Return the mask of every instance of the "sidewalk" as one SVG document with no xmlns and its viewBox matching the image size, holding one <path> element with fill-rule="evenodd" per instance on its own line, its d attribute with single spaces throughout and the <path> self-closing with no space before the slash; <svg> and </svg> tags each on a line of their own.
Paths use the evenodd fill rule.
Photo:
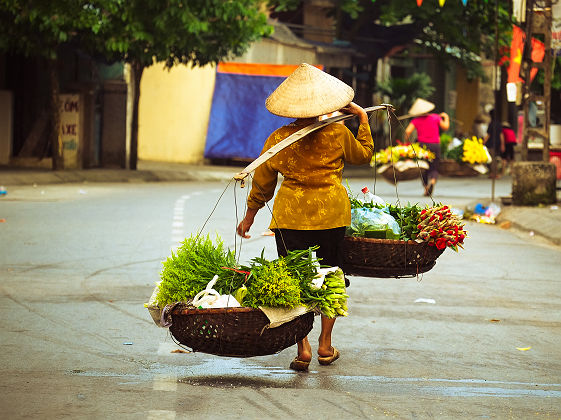
<svg viewBox="0 0 561 420">
<path fill-rule="evenodd" d="M 43 185 L 69 183 L 101 183 L 105 182 L 126 183 L 165 182 L 175 182 L 230 181 L 234 175 L 242 170 L 242 166 L 193 165 L 151 162 L 140 161 L 137 170 L 111 169 L 95 169 L 55 171 L 47 169 L 12 168 L 0 168 L 0 186 L 4 186 L 9 191 L 11 187 L 20 186 Z M 540 207 L 501 206 L 501 212 L 496 219 L 496 225 L 508 226 L 509 222 L 512 227 L 525 231 L 532 235 L 538 235 L 557 245 L 561 246 L 561 202 L 555 205 Z M 368 166 L 362 167 L 350 167 L 344 171 L 344 178 L 372 178 L 372 169 Z M 473 198 L 474 203 L 480 202 L 482 198 L 475 195 L 479 194 L 475 190 Z"/>
<path fill-rule="evenodd" d="M 230 166 L 196 165 L 150 162 L 138 162 L 137 170 L 113 169 L 93 169 L 53 171 L 49 169 L 35 168 L 10 168 L 0 167 L 0 184 L 6 187 L 20 185 L 44 185 L 64 183 L 105 182 L 162 182 L 185 181 L 220 181 L 229 180 L 244 167 Z"/>
</svg>

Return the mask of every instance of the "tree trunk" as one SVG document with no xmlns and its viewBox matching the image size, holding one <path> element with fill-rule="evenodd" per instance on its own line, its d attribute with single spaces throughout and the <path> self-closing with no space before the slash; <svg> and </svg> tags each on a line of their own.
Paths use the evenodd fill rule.
<svg viewBox="0 0 561 420">
<path fill-rule="evenodd" d="M 64 169 L 64 162 L 62 156 L 62 148 L 60 132 L 60 99 L 59 95 L 60 91 L 57 68 L 57 59 L 50 59 L 47 63 L 50 85 L 50 99 L 49 110 L 51 125 L 51 131 L 49 135 L 51 141 L 52 155 L 52 169 L 55 170 Z"/>
<path fill-rule="evenodd" d="M 137 169 L 138 153 L 138 124 L 139 108 L 140 88 L 140 84 L 144 66 L 140 63 L 134 60 L 131 64 L 131 77 L 134 91 L 133 94 L 132 124 L 131 131 L 129 163 L 129 167 L 132 171 Z"/>
</svg>

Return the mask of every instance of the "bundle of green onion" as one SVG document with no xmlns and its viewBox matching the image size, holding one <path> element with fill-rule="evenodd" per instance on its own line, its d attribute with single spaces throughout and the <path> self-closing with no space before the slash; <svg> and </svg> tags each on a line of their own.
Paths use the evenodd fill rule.
<svg viewBox="0 0 561 420">
<path fill-rule="evenodd" d="M 334 268 L 329 270 L 328 268 L 321 285 L 314 281 L 304 291 L 304 295 L 302 300 L 315 304 L 321 313 L 329 318 L 333 318 L 339 316 L 348 316 L 347 298 L 350 297 L 346 294 L 344 272 L 338 268 Z"/>
</svg>

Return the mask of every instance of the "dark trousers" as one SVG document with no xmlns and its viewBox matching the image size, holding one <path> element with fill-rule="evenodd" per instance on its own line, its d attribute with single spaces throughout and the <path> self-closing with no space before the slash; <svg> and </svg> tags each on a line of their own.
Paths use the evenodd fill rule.
<svg viewBox="0 0 561 420">
<path fill-rule="evenodd" d="M 341 252 L 341 246 L 345 233 L 345 227 L 338 228 L 319 230 L 274 229 L 277 251 L 279 256 L 286 256 L 288 251 L 303 250 L 313 246 L 320 246 L 315 252 L 317 257 L 321 259 L 320 264 L 331 266 L 341 266 L 342 261 Z"/>
<path fill-rule="evenodd" d="M 346 227 L 338 227 L 338 228 L 319 230 L 274 229 L 277 252 L 279 256 L 287 256 L 287 251 L 302 250 L 307 249 L 313 246 L 319 246 L 319 248 L 315 251 L 321 265 L 334 266 L 342 267 L 342 245 L 345 234 Z M 345 277 L 346 286 L 350 285 L 349 281 Z"/>
<path fill-rule="evenodd" d="M 420 142 L 419 145 L 424 146 L 435 154 L 435 158 L 429 163 L 429 168 L 425 173 L 424 171 L 422 176 L 424 185 L 428 185 L 429 181 L 433 179 L 437 180 L 439 173 L 439 167 L 441 151 L 440 148 L 441 148 L 440 143 L 426 143 Z"/>
</svg>

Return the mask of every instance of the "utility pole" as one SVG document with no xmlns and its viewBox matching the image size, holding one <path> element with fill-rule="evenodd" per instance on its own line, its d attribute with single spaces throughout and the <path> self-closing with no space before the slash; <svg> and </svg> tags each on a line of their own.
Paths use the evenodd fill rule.
<svg viewBox="0 0 561 420">
<path fill-rule="evenodd" d="M 551 93 L 552 68 L 551 64 L 552 56 L 551 49 L 552 31 L 552 0 L 527 0 L 526 7 L 526 21 L 524 49 L 521 68 L 522 78 L 524 79 L 522 96 L 524 117 L 523 134 L 521 153 L 521 161 L 528 161 L 528 138 L 533 137 L 539 137 L 543 140 L 542 158 L 543 162 L 549 162 L 549 148 Z M 534 63 L 531 58 L 532 48 L 532 38 L 534 34 L 543 34 L 545 54 L 542 63 Z M 532 68 L 544 69 L 544 81 L 543 92 L 538 94 L 531 92 L 530 87 L 531 82 L 530 75 Z M 536 104 L 538 109 L 543 109 L 544 120 L 538 127 L 530 127 L 529 116 L 529 107 L 532 102 Z"/>
</svg>

